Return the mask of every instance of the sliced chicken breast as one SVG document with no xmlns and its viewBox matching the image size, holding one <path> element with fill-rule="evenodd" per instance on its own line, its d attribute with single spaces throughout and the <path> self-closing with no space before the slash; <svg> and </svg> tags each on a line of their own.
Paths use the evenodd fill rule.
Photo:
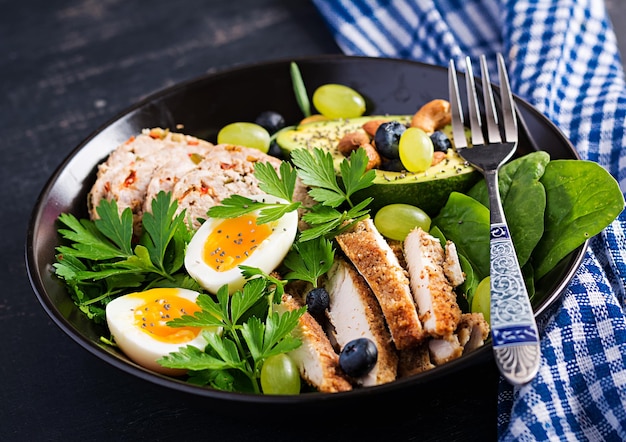
<svg viewBox="0 0 626 442">
<path fill-rule="evenodd" d="M 462 269 L 459 258 L 456 246 L 453 242 L 448 240 L 445 247 L 445 258 L 443 264 L 443 268 L 445 276 L 453 287 L 457 287 L 465 282 L 465 275 Z"/>
<path fill-rule="evenodd" d="M 457 358 L 463 354 L 463 349 L 456 334 L 452 334 L 443 338 L 434 338 L 429 341 L 428 346 L 430 354 L 430 358 L 434 365 L 441 365 Z"/>
<path fill-rule="evenodd" d="M 302 378 L 312 386 L 323 392 L 333 393 L 352 390 L 352 386 L 339 366 L 339 356 L 334 350 L 328 338 L 317 321 L 307 312 L 301 317 L 298 325 L 294 331 L 294 336 L 302 340 L 302 345 L 289 353 L 298 366 Z M 282 303 L 277 306 L 278 309 L 296 310 L 303 305 L 291 295 L 285 294 L 282 299 Z"/>
<path fill-rule="evenodd" d="M 332 332 L 335 340 L 341 349 L 352 340 L 359 338 L 368 338 L 376 345 L 378 352 L 377 362 L 370 372 L 355 381 L 360 385 L 367 386 L 378 385 L 396 380 L 398 359 L 391 337 L 384 320 L 380 306 L 363 277 L 357 272 L 351 264 L 340 258 L 336 258 L 334 265 L 329 272 L 325 287 L 329 294 L 330 300 L 327 316 L 332 326 Z"/>
<path fill-rule="evenodd" d="M 409 288 L 409 280 L 392 249 L 375 227 L 372 219 L 368 218 L 357 223 L 352 229 L 337 236 L 336 240 L 344 253 L 367 282 L 379 302 L 397 350 L 410 348 L 417 345 L 424 340 L 427 336 L 418 317 L 416 307 Z"/>
<path fill-rule="evenodd" d="M 407 236 L 404 242 L 404 253 L 407 264 L 412 294 L 417 305 L 420 319 L 426 331 L 433 337 L 441 337 L 449 335 L 455 331 L 461 316 L 461 311 L 456 301 L 456 295 L 451 284 L 445 276 L 443 266 L 445 259 L 444 250 L 439 240 L 418 227 L 411 231 Z"/>
<path fill-rule="evenodd" d="M 469 352 L 483 345 L 489 334 L 490 328 L 482 313 L 463 313 L 457 328 L 457 333 L 460 344 L 464 347 L 464 353 Z"/>
</svg>

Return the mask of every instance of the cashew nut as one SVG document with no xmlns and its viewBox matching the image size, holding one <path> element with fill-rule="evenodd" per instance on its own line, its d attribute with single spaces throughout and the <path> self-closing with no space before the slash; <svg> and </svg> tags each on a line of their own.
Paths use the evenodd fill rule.
<svg viewBox="0 0 626 442">
<path fill-rule="evenodd" d="M 435 165 L 439 163 L 445 159 L 447 155 L 446 152 L 439 151 L 435 151 L 433 154 L 433 158 L 431 164 L 431 166 Z"/>
<path fill-rule="evenodd" d="M 364 145 L 370 143 L 370 140 L 367 134 L 359 131 L 347 133 L 343 136 L 338 143 L 337 148 L 340 153 L 345 156 L 349 156 L 351 152 Z"/>
<path fill-rule="evenodd" d="M 417 127 L 428 133 L 431 133 L 442 128 L 451 122 L 450 104 L 448 101 L 441 99 L 435 99 L 425 104 L 412 116 L 411 127 Z"/>
<path fill-rule="evenodd" d="M 366 170 L 376 169 L 382 164 L 382 160 L 377 150 L 370 144 L 368 143 L 361 146 L 363 148 L 364 148 L 368 158 L 368 162 L 366 166 Z"/>
<path fill-rule="evenodd" d="M 362 129 L 371 137 L 374 137 L 379 126 L 384 123 L 388 121 L 386 120 L 378 119 L 376 120 L 370 120 L 366 122 L 362 125 Z"/>
</svg>

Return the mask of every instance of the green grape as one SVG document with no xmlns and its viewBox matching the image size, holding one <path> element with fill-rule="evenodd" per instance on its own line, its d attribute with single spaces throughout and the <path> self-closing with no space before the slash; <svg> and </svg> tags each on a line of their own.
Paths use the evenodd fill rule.
<svg viewBox="0 0 626 442">
<path fill-rule="evenodd" d="M 407 234 L 414 228 L 421 227 L 424 231 L 428 232 L 431 224 L 431 219 L 424 211 L 417 207 L 408 204 L 397 203 L 384 206 L 377 212 L 374 218 L 374 224 L 381 234 L 390 239 L 402 241 L 406 238 Z"/>
<path fill-rule="evenodd" d="M 313 94 L 313 103 L 318 112 L 324 116 L 331 119 L 344 118 L 353 118 L 362 116 L 366 109 L 366 104 L 364 98 L 357 92 L 348 86 L 337 84 L 327 84 L 319 87 Z"/>
<path fill-rule="evenodd" d="M 479 283 L 477 287 L 473 296 L 471 307 L 471 312 L 482 312 L 485 319 L 489 324 L 490 320 L 490 278 L 491 277 L 487 276 Z"/>
<path fill-rule="evenodd" d="M 410 127 L 400 136 L 399 149 L 400 159 L 404 167 L 410 172 L 422 172 L 428 169 L 432 162 L 434 151 L 433 143 L 428 134 L 420 128 L 414 127 Z"/>
<path fill-rule="evenodd" d="M 300 374 L 295 362 L 285 353 L 274 355 L 269 357 L 265 360 L 261 369 L 261 374 L 260 378 L 262 390 L 264 394 L 299 394 L 301 385 Z"/>
<path fill-rule="evenodd" d="M 254 148 L 266 153 L 268 152 L 270 144 L 270 136 L 267 130 L 258 124 L 246 122 L 236 122 L 224 126 L 219 132 L 217 138 L 217 144 L 230 144 Z"/>
</svg>

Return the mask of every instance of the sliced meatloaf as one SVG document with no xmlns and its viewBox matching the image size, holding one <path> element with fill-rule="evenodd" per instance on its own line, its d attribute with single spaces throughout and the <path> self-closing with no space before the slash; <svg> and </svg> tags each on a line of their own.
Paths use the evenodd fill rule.
<svg viewBox="0 0 626 442">
<path fill-rule="evenodd" d="M 193 165 L 194 158 L 200 158 L 206 155 L 214 145 L 191 136 L 156 128 L 143 130 L 138 136 L 132 137 L 113 151 L 109 156 L 106 161 L 98 166 L 97 178 L 88 196 L 88 208 L 91 219 L 98 219 L 97 208 L 102 200 L 116 200 L 120 214 L 126 208 L 132 209 L 134 233 L 138 235 L 141 231 L 141 220 L 144 209 L 147 190 L 156 170 L 162 165 L 174 162 L 179 163 L 189 163 Z"/>
<path fill-rule="evenodd" d="M 225 198 L 235 194 L 245 196 L 255 195 L 264 193 L 259 187 L 259 180 L 253 175 L 255 164 L 259 162 L 267 162 L 273 165 L 277 171 L 282 161 L 256 149 L 238 146 L 221 144 L 215 145 L 199 164 L 194 168 L 178 178 L 172 190 L 173 197 L 178 201 L 178 211 L 186 210 L 186 218 L 191 226 L 195 229 L 199 227 L 201 219 L 205 219 L 207 210 L 221 202 Z"/>
<path fill-rule="evenodd" d="M 88 196 L 88 206 L 91 219 L 98 219 L 97 208 L 102 200 L 116 200 L 120 214 L 125 208 L 131 208 L 133 215 L 133 230 L 136 237 L 141 234 L 142 213 L 151 211 L 152 201 L 160 191 L 171 192 L 178 203 L 178 213 L 187 210 L 185 219 L 192 228 L 197 229 L 209 208 L 219 203 L 225 198 L 234 194 L 248 196 L 262 193 L 258 180 L 253 174 L 255 165 L 259 162 L 269 162 L 277 171 L 282 163 L 279 159 L 252 148 L 224 144 L 216 145 L 189 135 L 154 128 L 144 130 L 138 136 L 132 137 L 113 151 L 104 163 L 98 166 L 97 178 Z M 307 195 L 299 181 L 295 195 Z"/>
</svg>

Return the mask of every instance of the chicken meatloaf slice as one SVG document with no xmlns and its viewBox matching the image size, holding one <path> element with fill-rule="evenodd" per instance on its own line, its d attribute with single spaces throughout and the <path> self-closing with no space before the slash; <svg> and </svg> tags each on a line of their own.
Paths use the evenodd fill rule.
<svg viewBox="0 0 626 442">
<path fill-rule="evenodd" d="M 199 227 L 202 219 L 206 219 L 208 209 L 220 203 L 223 199 L 232 195 L 250 196 L 264 193 L 259 186 L 259 181 L 254 175 L 255 165 L 260 162 L 270 163 L 278 172 L 281 163 L 280 159 L 264 153 L 257 149 L 232 145 L 220 144 L 213 147 L 196 167 L 177 178 L 172 190 L 172 197 L 178 201 L 178 213 L 186 209 L 186 218 L 189 225 L 195 230 Z"/>
<path fill-rule="evenodd" d="M 102 200 L 115 200 L 120 214 L 125 208 L 130 208 L 133 214 L 133 228 L 135 235 L 139 235 L 141 231 L 141 221 L 144 210 L 147 191 L 155 171 L 163 164 L 173 162 L 194 164 L 192 158 L 206 155 L 213 146 L 212 144 L 192 136 L 172 132 L 157 128 L 152 129 L 144 129 L 141 134 L 131 138 L 116 148 L 103 163 L 98 166 L 97 178 L 88 195 L 88 208 L 91 219 L 98 219 L 97 207 Z"/>
</svg>

